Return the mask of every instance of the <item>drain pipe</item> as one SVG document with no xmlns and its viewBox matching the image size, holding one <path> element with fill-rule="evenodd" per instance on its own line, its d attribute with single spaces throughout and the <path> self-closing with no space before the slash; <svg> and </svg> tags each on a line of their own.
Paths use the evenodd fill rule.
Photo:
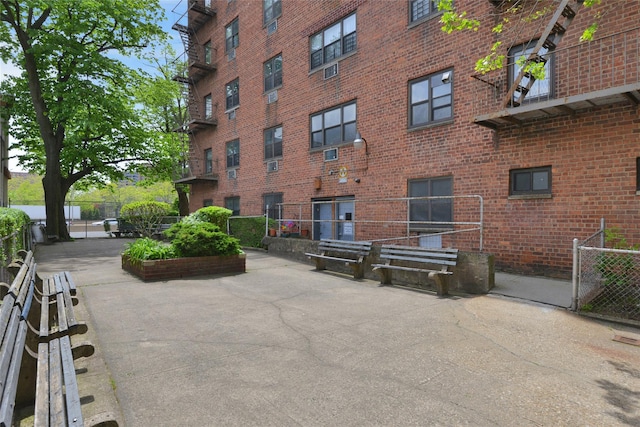
<svg viewBox="0 0 640 427">
<path fill-rule="evenodd" d="M 578 269 L 579 265 L 578 254 L 578 239 L 574 237 L 573 242 L 573 256 L 572 279 L 572 294 L 571 311 L 577 311 L 578 295 Z"/>
</svg>

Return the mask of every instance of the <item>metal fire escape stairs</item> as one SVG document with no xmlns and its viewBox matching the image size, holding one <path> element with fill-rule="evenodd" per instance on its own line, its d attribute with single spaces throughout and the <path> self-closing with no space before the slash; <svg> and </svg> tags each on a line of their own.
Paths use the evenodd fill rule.
<svg viewBox="0 0 640 427">
<path fill-rule="evenodd" d="M 205 63 L 200 57 L 201 46 L 197 39 L 196 31 L 210 19 L 216 15 L 216 11 L 197 0 L 189 0 L 189 5 L 186 12 L 181 18 L 188 17 L 188 26 L 176 22 L 171 28 L 179 33 L 184 47 L 184 55 L 186 59 L 184 68 L 172 79 L 182 84 L 182 98 L 186 101 L 187 111 L 184 123 L 177 127 L 175 131 L 189 134 L 190 138 L 189 149 L 189 175 L 174 182 L 179 183 L 192 183 L 195 179 L 216 180 L 212 177 L 200 178 L 193 174 L 199 169 L 197 163 L 203 163 L 202 150 L 199 150 L 195 136 L 195 132 L 205 126 L 215 125 L 215 119 L 206 119 L 200 110 L 204 107 L 203 99 L 198 94 L 195 84 L 199 78 L 216 69 L 213 65 Z"/>
<path fill-rule="evenodd" d="M 528 71 L 528 65 L 535 63 L 546 63 L 549 58 L 549 54 L 555 50 L 584 0 L 576 0 L 573 8 L 569 6 L 570 0 L 562 0 L 546 27 L 540 36 L 537 43 L 528 55 L 518 74 L 515 78 L 504 100 L 503 104 L 505 108 L 516 107 L 520 106 L 524 101 L 531 88 L 536 81 L 534 75 Z M 540 52 L 543 48 L 547 50 L 548 54 L 540 55 Z"/>
</svg>

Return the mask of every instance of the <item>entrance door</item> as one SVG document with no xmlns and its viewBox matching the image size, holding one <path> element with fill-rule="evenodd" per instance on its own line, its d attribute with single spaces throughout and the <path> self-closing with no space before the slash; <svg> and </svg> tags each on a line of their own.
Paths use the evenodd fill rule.
<svg viewBox="0 0 640 427">
<path fill-rule="evenodd" d="M 314 203 L 313 218 L 313 240 L 332 239 L 333 237 L 332 229 L 333 209 L 333 205 L 331 201 L 320 201 Z"/>
<path fill-rule="evenodd" d="M 336 209 L 338 217 L 337 230 L 337 239 L 340 240 L 353 241 L 354 239 L 354 203 L 352 199 L 348 200 L 336 201 Z"/>
</svg>

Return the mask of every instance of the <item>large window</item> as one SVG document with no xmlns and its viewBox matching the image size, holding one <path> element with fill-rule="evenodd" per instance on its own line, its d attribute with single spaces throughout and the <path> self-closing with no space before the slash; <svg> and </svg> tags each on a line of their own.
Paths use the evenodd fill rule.
<svg viewBox="0 0 640 427">
<path fill-rule="evenodd" d="M 410 0 L 410 21 L 412 22 L 417 21 L 425 17 L 438 11 L 437 6 L 437 2 L 434 0 Z"/>
<path fill-rule="evenodd" d="M 268 129 L 264 132 L 264 159 L 267 160 L 279 157 L 281 157 L 283 153 L 282 140 L 282 126 Z"/>
<path fill-rule="evenodd" d="M 531 87 L 526 94 L 525 100 L 532 101 L 543 99 L 548 99 L 552 97 L 553 79 L 553 68 L 552 64 L 553 60 L 553 56 L 549 54 L 547 48 L 541 48 L 537 56 L 547 61 L 544 64 L 544 78 L 535 80 Z M 538 40 L 534 40 L 526 44 L 512 48 L 509 52 L 509 68 L 510 82 L 513 83 L 519 74 L 525 61 L 532 52 Z M 519 85 L 526 88 L 529 83 L 529 77 L 524 76 Z M 520 91 L 515 91 L 513 99 L 515 100 L 520 97 Z"/>
<path fill-rule="evenodd" d="M 356 15 L 355 13 L 314 35 L 310 39 L 310 59 L 311 69 L 321 66 L 332 61 L 337 58 L 355 50 L 356 48 Z"/>
<path fill-rule="evenodd" d="M 282 85 L 282 55 L 280 54 L 275 57 L 271 59 L 264 63 L 264 88 L 265 92 L 269 91 L 273 89 Z"/>
<path fill-rule="evenodd" d="M 282 12 L 281 0 L 263 0 L 263 23 L 266 24 L 280 16 Z"/>
<path fill-rule="evenodd" d="M 273 193 L 263 195 L 264 209 L 267 213 L 269 218 L 277 220 L 280 219 L 280 210 L 278 204 L 283 203 L 283 197 L 282 193 Z"/>
<path fill-rule="evenodd" d="M 239 166 L 239 159 L 240 161 L 239 152 L 239 140 L 237 139 L 232 141 L 231 141 L 226 144 L 226 164 L 227 168 L 234 168 Z"/>
<path fill-rule="evenodd" d="M 452 90 L 453 70 L 446 70 L 420 79 L 414 80 L 409 83 L 410 110 L 409 119 L 409 127 L 423 126 L 435 122 L 450 120 L 453 118 L 453 101 Z"/>
<path fill-rule="evenodd" d="M 239 22 L 237 18 L 225 27 L 225 31 L 226 45 L 225 43 L 227 53 L 236 48 L 239 44 Z"/>
<path fill-rule="evenodd" d="M 213 173 L 213 158 L 212 149 L 210 148 L 204 151 L 205 162 L 204 167 L 205 165 L 204 170 L 206 175 L 209 175 Z"/>
<path fill-rule="evenodd" d="M 213 110 L 213 108 L 212 97 L 210 93 L 209 95 L 205 96 L 204 101 L 204 118 L 208 120 L 212 118 Z"/>
<path fill-rule="evenodd" d="M 311 116 L 311 148 L 315 148 L 332 145 L 354 140 L 356 133 L 356 103 L 352 102 L 338 107 L 315 114 Z"/>
<path fill-rule="evenodd" d="M 232 211 L 232 215 L 235 216 L 239 216 L 240 214 L 240 197 L 228 197 L 224 199 L 225 207 L 226 208 Z"/>
<path fill-rule="evenodd" d="M 544 167 L 531 168 L 510 170 L 510 195 L 514 196 L 523 195 L 551 195 L 551 166 L 546 166 Z"/>
<path fill-rule="evenodd" d="M 449 197 L 439 198 L 437 197 L 449 196 L 453 196 L 453 181 L 452 177 L 438 177 L 433 178 L 410 180 L 408 184 L 409 197 L 435 197 L 433 198 L 410 200 L 410 221 L 416 221 L 419 223 L 412 223 L 411 228 L 416 230 L 450 229 L 454 227 L 450 224 L 443 224 L 453 222 L 453 200 Z"/>
<path fill-rule="evenodd" d="M 234 108 L 239 106 L 239 78 L 226 85 L 226 110 L 230 110 Z"/>
</svg>

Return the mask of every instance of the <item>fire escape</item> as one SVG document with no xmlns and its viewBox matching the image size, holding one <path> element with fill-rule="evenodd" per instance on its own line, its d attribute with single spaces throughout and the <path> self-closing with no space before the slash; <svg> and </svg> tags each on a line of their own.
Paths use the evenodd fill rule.
<svg viewBox="0 0 640 427">
<path fill-rule="evenodd" d="M 217 50 L 209 44 L 201 44 L 198 37 L 198 31 L 212 19 L 216 16 L 216 11 L 212 6 L 213 0 L 187 0 L 188 4 L 186 13 L 180 18 L 187 17 L 187 25 L 181 24 L 179 19 L 171 28 L 179 33 L 184 46 L 184 68 L 172 79 L 182 83 L 182 92 L 187 108 L 186 121 L 174 131 L 183 132 L 189 135 L 189 168 L 176 183 L 188 183 L 217 181 L 217 177 L 212 168 L 205 165 L 204 152 L 199 148 L 198 139 L 198 132 L 217 126 L 216 112 L 217 108 L 210 97 L 203 97 L 200 93 L 197 83 L 207 76 L 216 71 L 215 59 Z"/>
<path fill-rule="evenodd" d="M 555 11 L 533 47 L 524 54 L 524 62 L 517 67 L 514 59 L 510 60 L 507 69 L 503 69 L 500 77 L 492 81 L 475 77 L 493 87 L 487 99 L 479 103 L 480 113 L 474 117 L 474 123 L 494 129 L 514 125 L 521 125 L 529 121 L 574 113 L 579 110 L 622 102 L 630 102 L 636 105 L 640 104 L 640 61 L 638 57 L 640 50 L 640 27 L 628 30 L 595 40 L 564 48 L 557 47 L 582 5 L 583 0 L 562 0 Z M 550 87 L 546 94 L 536 93 L 532 96 L 532 89 L 538 80 L 530 70 L 532 64 L 544 64 L 549 63 Z M 508 89 L 504 97 L 500 92 L 506 79 Z"/>
</svg>

